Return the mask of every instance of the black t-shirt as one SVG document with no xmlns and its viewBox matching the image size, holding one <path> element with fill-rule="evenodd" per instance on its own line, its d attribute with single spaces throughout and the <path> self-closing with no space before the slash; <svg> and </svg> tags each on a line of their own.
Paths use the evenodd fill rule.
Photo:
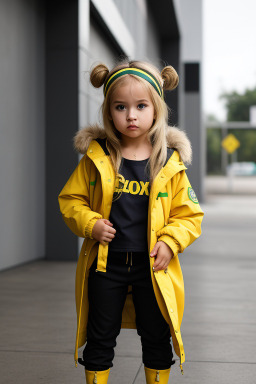
<svg viewBox="0 0 256 384">
<path fill-rule="evenodd" d="M 116 179 L 115 190 L 113 196 L 113 200 L 109 220 L 113 225 L 116 230 L 115 237 L 109 243 L 109 251 L 148 251 L 147 238 L 148 205 L 149 199 L 149 172 L 148 167 L 145 169 L 148 159 L 142 160 L 133 160 L 122 158 L 122 160 L 118 175 Z"/>
</svg>

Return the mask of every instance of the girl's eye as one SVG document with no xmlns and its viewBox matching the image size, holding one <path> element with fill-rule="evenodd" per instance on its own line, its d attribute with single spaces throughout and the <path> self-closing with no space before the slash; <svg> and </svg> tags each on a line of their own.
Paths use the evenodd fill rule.
<svg viewBox="0 0 256 384">
<path fill-rule="evenodd" d="M 125 106 L 120 104 L 121 105 L 117 105 L 116 108 L 118 111 L 124 111 L 126 107 Z M 141 110 L 143 110 L 146 106 L 146 105 L 141 103 L 141 104 L 138 105 L 138 109 Z"/>
<path fill-rule="evenodd" d="M 125 107 L 124 105 L 118 105 L 116 108 L 117 110 L 122 111 L 126 108 Z"/>
</svg>

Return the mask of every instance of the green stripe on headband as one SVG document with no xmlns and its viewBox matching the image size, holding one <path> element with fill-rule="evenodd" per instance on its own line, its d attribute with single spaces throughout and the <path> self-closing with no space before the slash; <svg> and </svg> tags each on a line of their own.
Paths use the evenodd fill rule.
<svg viewBox="0 0 256 384">
<path fill-rule="evenodd" d="M 104 96 L 105 98 L 111 86 L 116 79 L 124 75 L 128 74 L 132 74 L 142 78 L 148 81 L 155 89 L 159 95 L 159 96 L 163 98 L 163 90 L 156 78 L 150 73 L 147 71 L 141 69 L 135 68 L 124 68 L 122 69 L 117 71 L 112 74 L 108 80 L 104 87 Z"/>
</svg>

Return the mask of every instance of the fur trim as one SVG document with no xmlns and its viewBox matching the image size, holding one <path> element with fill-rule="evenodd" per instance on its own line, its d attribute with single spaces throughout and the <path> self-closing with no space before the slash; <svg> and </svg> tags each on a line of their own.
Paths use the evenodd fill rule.
<svg viewBox="0 0 256 384">
<path fill-rule="evenodd" d="M 191 143 L 187 136 L 185 132 L 175 127 L 171 127 L 169 126 L 167 130 L 166 136 L 167 142 L 168 147 L 177 149 L 183 162 L 187 164 L 191 164 L 192 160 L 192 150 Z"/>
<path fill-rule="evenodd" d="M 183 162 L 190 165 L 192 158 L 192 150 L 190 141 L 187 136 L 185 132 L 175 127 L 170 127 L 170 125 L 167 129 L 166 135 L 167 145 L 168 147 L 177 149 Z M 95 125 L 90 125 L 76 132 L 76 133 L 73 139 L 73 143 L 74 149 L 82 154 L 85 154 L 88 148 L 91 141 L 98 138 L 106 138 L 105 131 L 97 124 L 93 124 Z"/>
<path fill-rule="evenodd" d="M 73 139 L 73 146 L 76 151 L 82 153 L 80 154 L 85 154 L 88 148 L 91 141 L 98 138 L 106 138 L 106 136 L 105 132 L 99 125 L 95 124 L 94 125 L 90 125 L 76 132 L 76 133 Z"/>
</svg>

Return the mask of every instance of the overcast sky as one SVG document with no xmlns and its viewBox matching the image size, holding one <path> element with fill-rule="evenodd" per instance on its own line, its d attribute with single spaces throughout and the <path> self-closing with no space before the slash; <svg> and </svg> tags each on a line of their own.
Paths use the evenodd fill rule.
<svg viewBox="0 0 256 384">
<path fill-rule="evenodd" d="M 252 88 L 256 87 L 256 0 L 203 0 L 203 59 L 204 63 L 203 76 L 203 109 L 205 114 L 212 113 L 221 120 L 226 119 L 226 113 L 223 103 L 218 100 L 219 94 L 223 91 L 230 91 L 234 90 L 241 92 L 248 88 Z"/>
</svg>

